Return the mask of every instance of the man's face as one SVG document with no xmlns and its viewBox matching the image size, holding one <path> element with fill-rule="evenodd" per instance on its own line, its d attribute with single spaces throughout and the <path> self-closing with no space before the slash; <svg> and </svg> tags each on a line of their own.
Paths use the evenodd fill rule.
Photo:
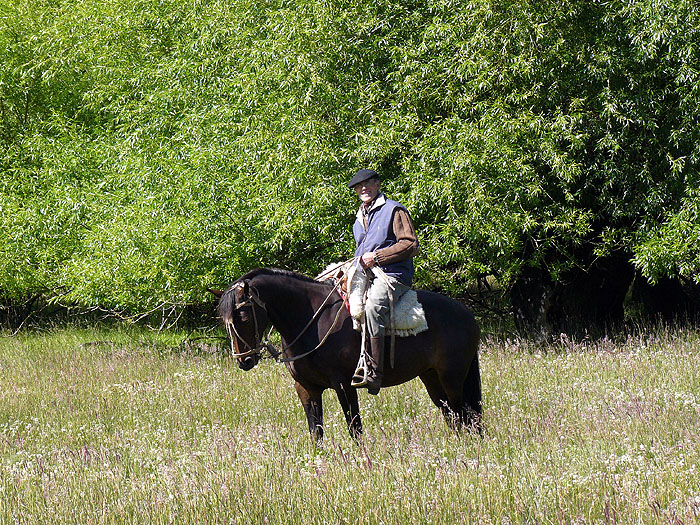
<svg viewBox="0 0 700 525">
<path fill-rule="evenodd" d="M 381 189 L 381 185 L 379 179 L 373 178 L 357 184 L 353 187 L 362 203 L 367 204 L 371 203 L 379 194 Z"/>
</svg>

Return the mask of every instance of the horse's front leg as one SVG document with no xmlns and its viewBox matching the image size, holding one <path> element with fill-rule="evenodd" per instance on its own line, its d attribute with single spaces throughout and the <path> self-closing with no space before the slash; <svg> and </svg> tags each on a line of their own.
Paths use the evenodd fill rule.
<svg viewBox="0 0 700 525">
<path fill-rule="evenodd" d="M 311 434 L 315 441 L 318 442 L 323 438 L 323 420 L 322 397 L 322 390 L 311 389 L 304 386 L 298 382 L 295 382 L 295 387 L 304 409 Z"/>
<path fill-rule="evenodd" d="M 363 431 L 362 424 L 359 412 L 359 403 L 357 389 L 342 383 L 334 387 L 345 416 L 351 437 L 356 440 L 360 438 Z"/>
</svg>

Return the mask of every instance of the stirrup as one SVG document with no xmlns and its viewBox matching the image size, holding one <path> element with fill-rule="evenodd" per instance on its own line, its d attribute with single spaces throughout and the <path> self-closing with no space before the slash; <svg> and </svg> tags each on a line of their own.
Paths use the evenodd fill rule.
<svg viewBox="0 0 700 525">
<path fill-rule="evenodd" d="M 364 352 L 360 358 L 358 364 L 351 381 L 351 386 L 356 387 L 362 387 L 368 384 L 368 368 L 366 362 Z"/>
<path fill-rule="evenodd" d="M 366 367 L 357 366 L 359 367 L 355 371 L 351 382 L 351 386 L 356 387 L 362 387 L 368 385 L 368 371 Z"/>
</svg>

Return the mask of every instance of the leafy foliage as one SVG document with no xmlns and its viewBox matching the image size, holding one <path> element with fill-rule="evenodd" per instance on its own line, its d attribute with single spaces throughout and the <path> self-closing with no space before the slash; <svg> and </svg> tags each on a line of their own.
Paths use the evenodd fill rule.
<svg viewBox="0 0 700 525">
<path fill-rule="evenodd" d="M 41 292 L 60 300 L 136 311 L 203 300 L 205 287 L 227 283 L 253 266 L 276 265 L 311 273 L 352 253 L 350 226 L 356 203 L 344 183 L 359 166 L 373 166 L 384 174 L 386 191 L 411 209 L 422 245 L 417 284 L 459 294 L 477 280 L 493 275 L 508 289 L 527 268 L 541 268 L 555 279 L 604 257 L 622 254 L 649 278 L 698 276 L 700 97 L 698 85 L 700 7 L 688 0 L 534 2 L 505 0 L 317 3 L 289 0 L 195 1 L 170 0 L 42 1 L 1 0 L 0 35 L 0 292 L 9 299 Z"/>
</svg>

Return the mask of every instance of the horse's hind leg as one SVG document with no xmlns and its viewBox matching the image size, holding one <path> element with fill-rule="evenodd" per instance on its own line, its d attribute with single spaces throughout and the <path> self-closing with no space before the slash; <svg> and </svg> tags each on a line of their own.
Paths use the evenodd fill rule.
<svg viewBox="0 0 700 525">
<path fill-rule="evenodd" d="M 322 391 L 308 389 L 298 382 L 295 382 L 295 387 L 304 409 L 308 423 L 310 432 L 315 441 L 318 442 L 323 438 L 323 420 L 322 397 Z"/>
<path fill-rule="evenodd" d="M 457 431 L 465 428 L 480 432 L 481 394 L 479 375 L 478 359 L 474 357 L 466 378 L 456 370 L 448 370 L 441 373 L 430 371 L 420 376 L 428 391 L 433 401 L 441 410 L 448 424 Z"/>
<path fill-rule="evenodd" d="M 448 424 L 449 425 L 454 428 L 456 420 L 455 414 L 449 405 L 449 401 L 448 396 L 443 387 L 436 371 L 431 369 L 425 372 L 419 376 L 425 387 L 432 401 L 441 411 L 443 416 Z"/>
</svg>

